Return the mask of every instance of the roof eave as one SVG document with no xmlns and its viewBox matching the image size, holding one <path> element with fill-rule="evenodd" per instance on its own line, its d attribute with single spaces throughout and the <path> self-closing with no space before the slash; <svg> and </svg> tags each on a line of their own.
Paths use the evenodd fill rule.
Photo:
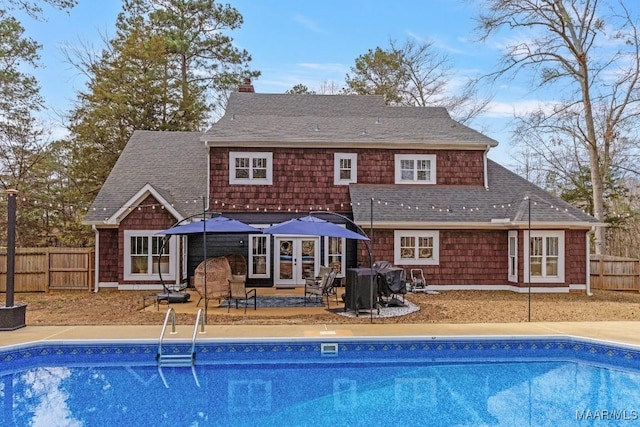
<svg viewBox="0 0 640 427">
<path fill-rule="evenodd" d="M 100 221 L 94 220 L 92 221 L 83 221 L 82 224 L 85 225 L 90 226 L 94 226 L 97 228 L 118 228 L 118 224 L 108 224 L 104 222 L 106 221 Z"/>
<path fill-rule="evenodd" d="M 300 139 L 280 139 L 276 140 L 262 139 L 249 139 L 233 141 L 213 141 L 204 139 L 206 147 L 245 148 L 259 147 L 282 148 L 300 148 L 300 144 L 304 144 L 305 148 L 353 148 L 355 144 L 359 148 L 389 148 L 391 144 L 394 149 L 426 149 L 449 150 L 453 149 L 458 150 L 486 150 L 486 146 L 495 147 L 499 144 L 497 141 L 490 142 L 486 141 L 480 142 L 475 142 L 459 143 L 448 141 L 407 141 L 375 140 L 377 141 L 357 139 L 332 140 Z"/>
<path fill-rule="evenodd" d="M 500 230 L 529 229 L 529 223 L 507 221 L 503 222 L 475 222 L 453 221 L 446 222 L 430 221 L 374 221 L 372 225 L 368 220 L 363 221 L 355 221 L 356 224 L 369 230 L 373 225 L 373 229 L 466 229 L 485 229 Z M 588 230 L 600 224 L 585 222 L 531 222 L 531 228 L 540 229 L 571 229 Z"/>
</svg>

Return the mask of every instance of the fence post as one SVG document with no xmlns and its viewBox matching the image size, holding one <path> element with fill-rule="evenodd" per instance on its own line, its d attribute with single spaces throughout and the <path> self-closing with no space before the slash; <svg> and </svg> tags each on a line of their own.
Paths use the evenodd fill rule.
<svg viewBox="0 0 640 427">
<path fill-rule="evenodd" d="M 45 255 L 46 263 L 47 267 L 45 273 L 45 279 L 46 287 L 45 292 L 48 293 L 51 291 L 51 271 L 52 267 L 51 260 L 51 253 L 49 248 L 47 247 L 45 251 Z"/>
<path fill-rule="evenodd" d="M 6 291 L 5 306 L 0 308 L 0 330 L 4 331 L 13 330 L 26 326 L 25 320 L 26 318 L 26 304 L 14 304 L 15 282 L 15 269 L 16 205 L 16 200 L 18 191 L 14 189 L 7 189 L 7 256 Z"/>
<path fill-rule="evenodd" d="M 599 257 L 598 262 L 598 276 L 599 286 L 602 290 L 604 281 L 603 276 L 604 278 L 603 271 L 603 261 L 602 257 Z"/>
</svg>

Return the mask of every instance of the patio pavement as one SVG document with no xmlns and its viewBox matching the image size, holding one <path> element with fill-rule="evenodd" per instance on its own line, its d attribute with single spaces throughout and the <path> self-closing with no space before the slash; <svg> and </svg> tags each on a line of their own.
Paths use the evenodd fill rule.
<svg viewBox="0 0 640 427">
<path fill-rule="evenodd" d="M 384 319 L 374 319 L 373 323 L 359 324 L 322 324 L 232 325 L 234 319 L 254 316 L 285 317 L 299 313 L 309 314 L 326 313 L 327 307 L 261 308 L 255 311 L 250 306 L 245 315 L 243 307 L 229 310 L 212 301 L 207 310 L 208 314 L 229 316 L 229 324 L 207 324 L 204 334 L 199 334 L 198 340 L 224 339 L 280 339 L 347 337 L 416 337 L 497 336 L 505 337 L 520 336 L 572 336 L 613 342 L 636 346 L 640 346 L 640 321 L 496 323 L 449 323 L 408 324 L 384 323 Z M 0 331 L 0 347 L 40 341 L 95 340 L 158 340 L 162 324 L 152 325 L 56 326 L 27 326 L 14 331 Z M 195 293 L 186 304 L 171 304 L 177 313 L 193 314 L 193 323 L 176 325 L 176 334 L 172 335 L 167 331 L 166 338 L 190 340 L 193 333 L 196 312 L 203 304 L 197 305 L 199 296 Z M 300 289 L 283 290 L 259 288 L 258 296 L 279 295 L 303 295 Z M 157 307 L 152 304 L 145 309 L 167 312 L 167 304 L 162 304 Z M 345 307 L 332 299 L 330 309 Z"/>
</svg>

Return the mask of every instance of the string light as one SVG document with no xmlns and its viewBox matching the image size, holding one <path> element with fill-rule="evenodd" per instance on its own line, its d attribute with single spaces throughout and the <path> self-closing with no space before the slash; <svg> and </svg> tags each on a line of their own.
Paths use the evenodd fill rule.
<svg viewBox="0 0 640 427">
<path fill-rule="evenodd" d="M 246 211 L 265 212 L 293 212 L 298 213 L 308 211 L 344 211 L 345 206 L 364 208 L 368 207 L 360 202 L 341 203 L 321 205 L 289 206 L 266 204 L 239 203 L 218 199 L 212 201 L 213 206 L 219 207 L 223 210 L 234 210 L 241 209 Z M 417 204 L 408 204 L 404 202 L 386 200 L 376 197 L 371 197 L 370 201 L 375 202 L 371 207 L 375 210 L 390 206 L 413 211 L 430 210 L 437 212 L 449 213 L 454 212 L 472 214 L 488 209 L 501 210 L 518 206 L 518 202 L 513 200 L 492 204 L 471 206 L 464 204 L 457 207 L 449 205 L 445 206 L 440 206 L 433 204 L 423 205 Z M 569 212 L 569 207 L 561 207 L 554 203 L 531 199 L 532 206 L 546 205 L 551 209 L 560 212 Z M 154 203 L 124 207 L 129 211 L 135 209 L 139 211 L 145 208 L 156 209 L 156 208 L 165 209 L 164 204 Z M 107 207 L 100 208 L 93 205 L 92 211 L 100 209 L 106 213 Z M 197 204 L 198 200 L 190 201 L 185 199 L 184 204 Z M 520 202 L 529 200 L 530 196 L 524 196 Z"/>
</svg>

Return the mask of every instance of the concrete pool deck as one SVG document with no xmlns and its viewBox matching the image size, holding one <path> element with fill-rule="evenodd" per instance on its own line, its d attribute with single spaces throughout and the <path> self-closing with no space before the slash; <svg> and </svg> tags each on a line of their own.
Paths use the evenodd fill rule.
<svg viewBox="0 0 640 427">
<path fill-rule="evenodd" d="M 543 322 L 521 323 L 445 324 L 315 324 L 257 325 L 210 324 L 206 326 L 204 334 L 199 334 L 198 340 L 217 339 L 263 339 L 270 338 L 279 339 L 347 337 L 429 337 L 496 336 L 508 337 L 521 336 L 570 336 L 611 342 L 636 346 L 640 346 L 640 321 L 605 321 L 603 322 Z M 104 326 L 28 326 L 12 331 L 0 331 L 0 347 L 45 341 L 92 340 L 158 340 L 162 325 L 106 325 Z M 165 336 L 169 339 L 181 339 L 190 340 L 193 332 L 194 325 L 177 325 L 175 335 L 170 335 L 170 325 Z"/>
</svg>

